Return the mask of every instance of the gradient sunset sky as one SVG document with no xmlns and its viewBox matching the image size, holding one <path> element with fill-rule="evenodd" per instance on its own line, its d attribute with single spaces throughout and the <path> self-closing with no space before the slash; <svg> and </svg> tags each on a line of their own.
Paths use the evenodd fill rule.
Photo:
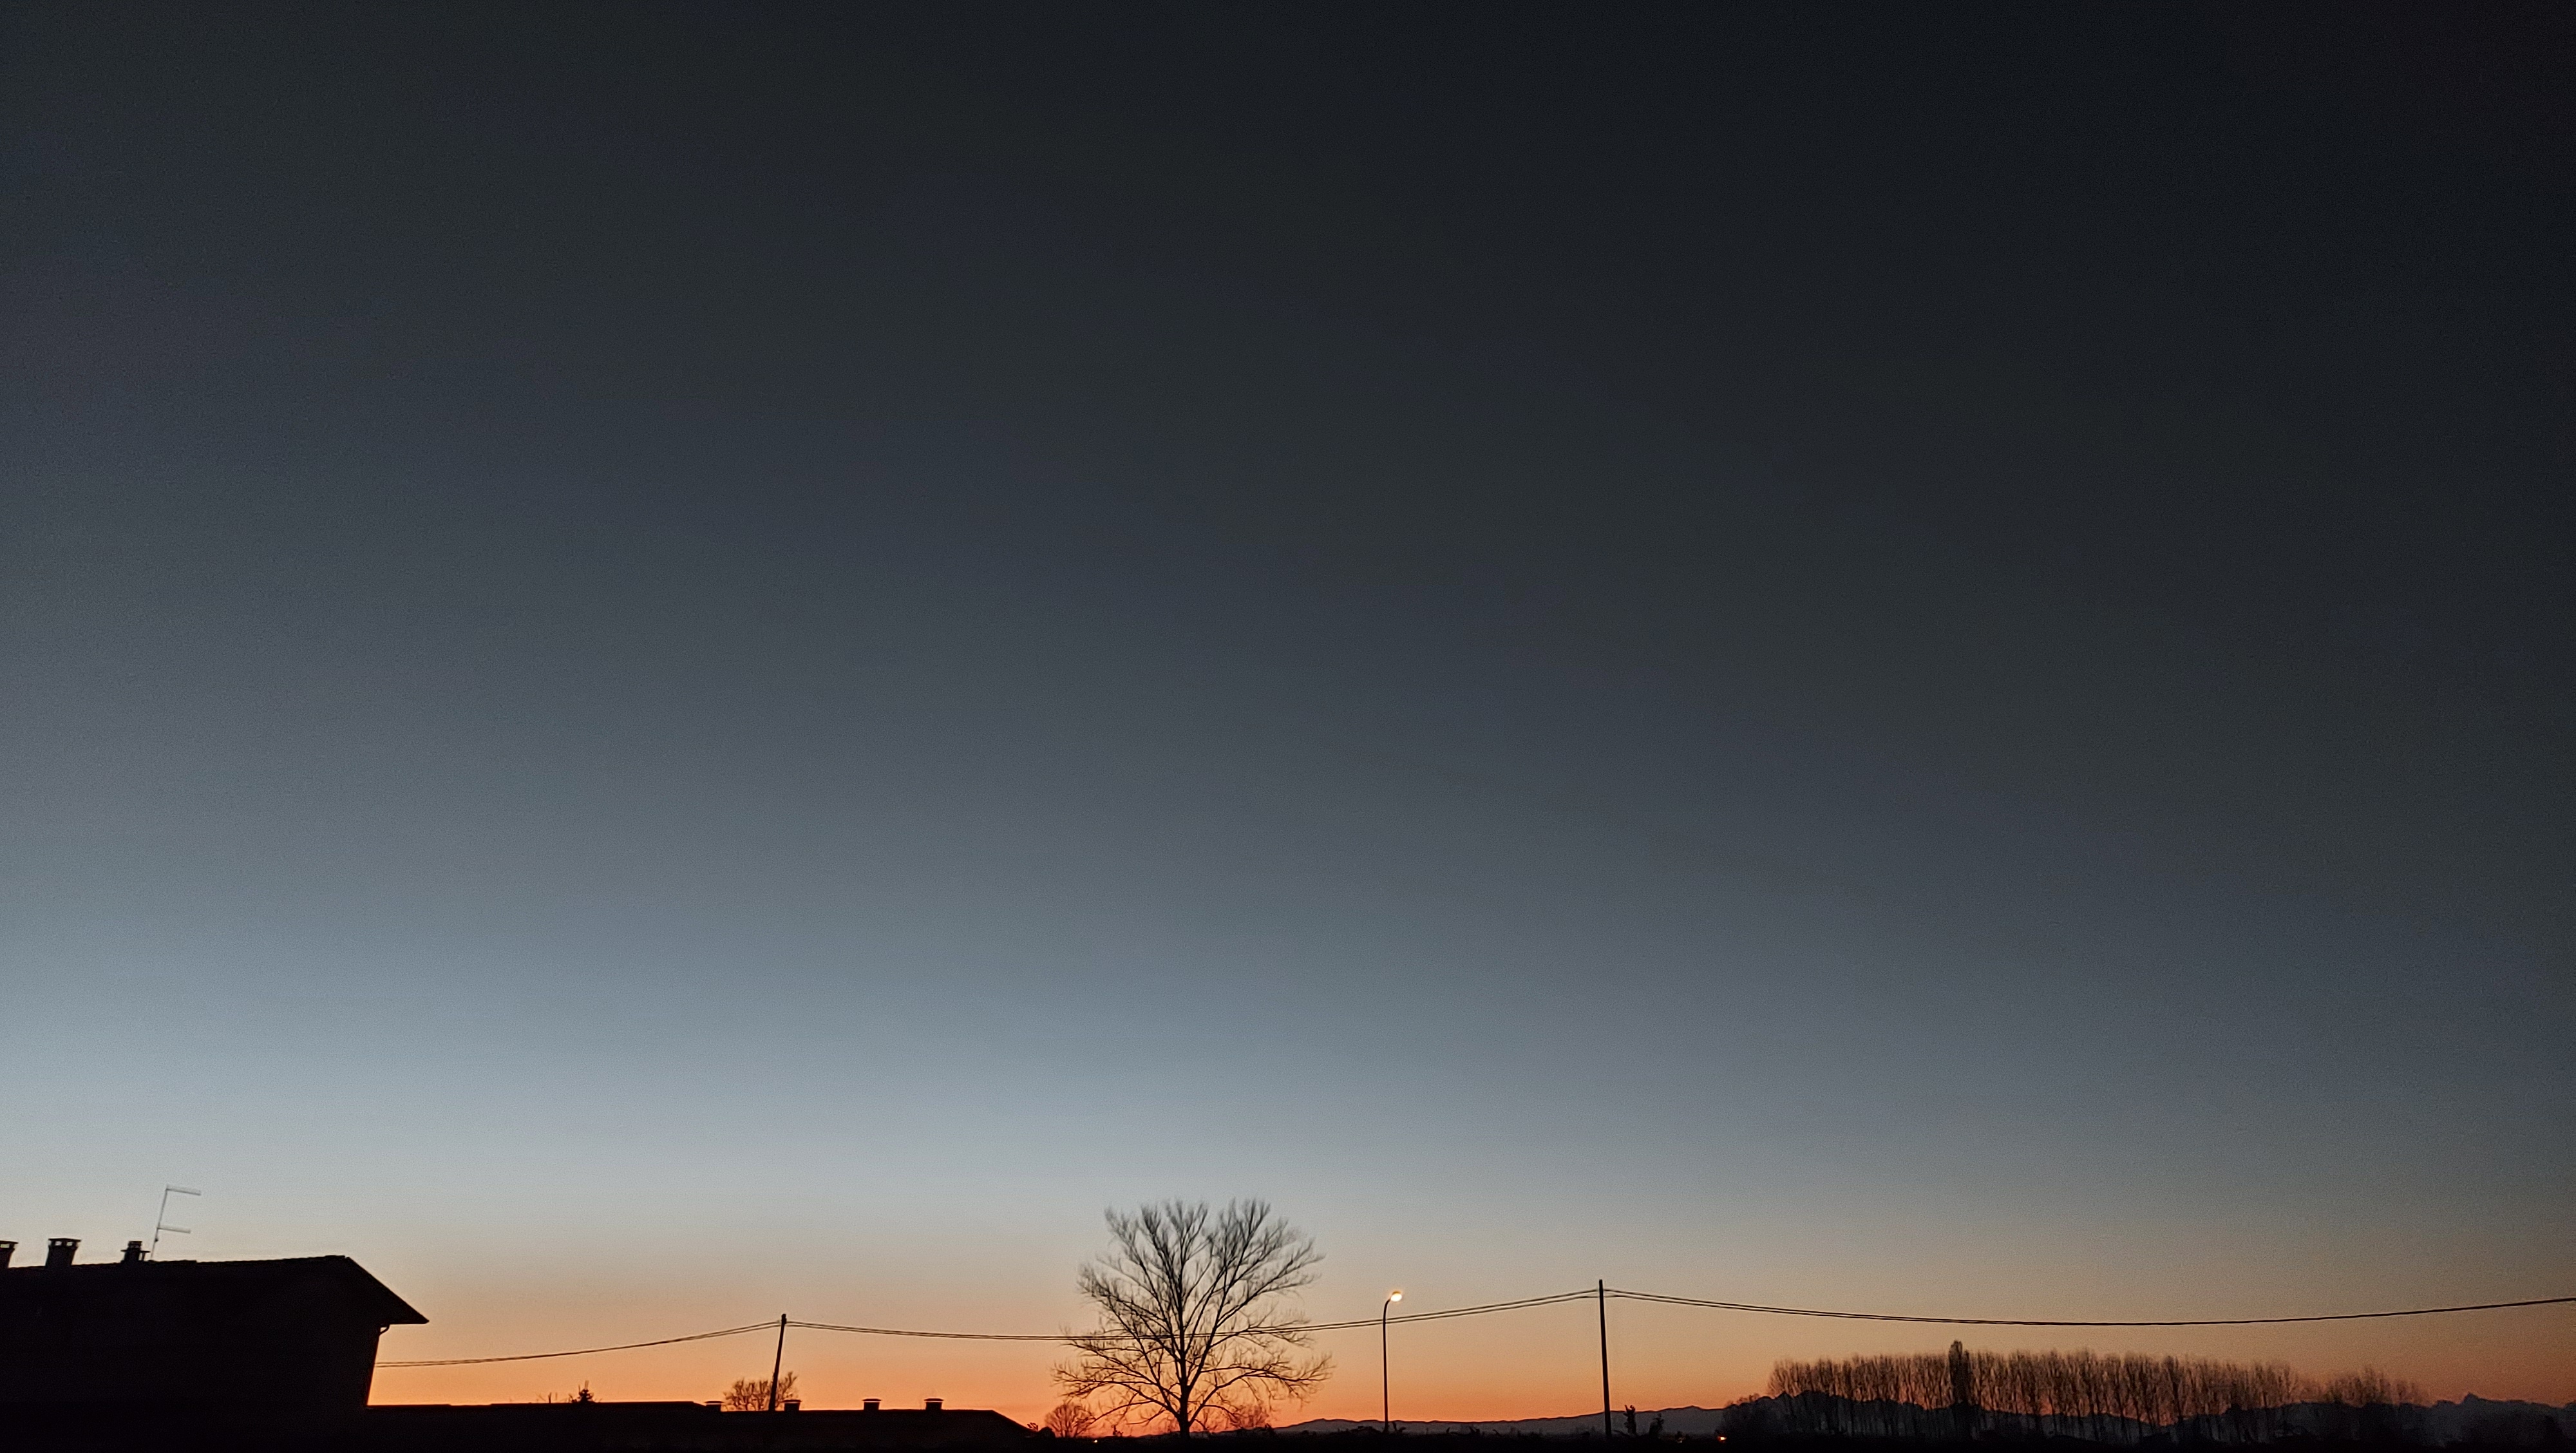
<svg viewBox="0 0 2576 1453">
<path fill-rule="evenodd" d="M 2576 1293 L 2576 374 L 2569 255 L 2576 105 L 2565 7 L 218 7 L 30 4 L 6 18 L 0 483 L 0 1239 L 146 1237 L 165 1182 L 200 1188 L 167 1255 L 353 1255 L 429 1316 L 385 1357 L 471 1356 L 661 1337 L 775 1317 L 990 1332 L 1085 1326 L 1072 1281 L 1111 1204 L 1261 1195 L 1322 1243 L 1318 1320 L 1590 1287 L 1941 1315 L 2144 1319 L 2332 1312 Z M 2576 1308 L 2325 1327 L 1970 1338 L 2282 1359 L 2319 1374 L 2372 1363 L 2440 1395 L 2576 1399 Z M 1570 1415 L 1598 1399 L 1590 1308 L 1397 1330 L 1398 1418 Z M 1758 1389 L 1775 1357 L 1942 1347 L 1952 1332 L 1614 1306 L 1618 1401 L 1713 1405 Z M 816 1406 L 931 1397 L 1039 1416 L 1048 1350 L 796 1335 L 787 1355 Z M 378 1401 L 704 1397 L 769 1367 L 758 1337 L 577 1361 L 380 1373 Z M 1316 1415 L 1376 1415 L 1374 1334 L 1343 1334 Z"/>
</svg>

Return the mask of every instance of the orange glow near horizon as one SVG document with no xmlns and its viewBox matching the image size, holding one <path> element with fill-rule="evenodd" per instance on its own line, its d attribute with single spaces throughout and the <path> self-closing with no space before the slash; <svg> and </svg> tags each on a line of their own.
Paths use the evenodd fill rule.
<svg viewBox="0 0 2576 1453">
<path fill-rule="evenodd" d="M 2562 1404 L 2576 1397 L 2576 1308 L 2549 1307 L 2388 1323 L 2350 1323 L 2261 1328 L 2094 1329 L 2077 1336 L 1974 1336 L 1975 1329 L 1891 1326 L 1858 1340 L 1847 1325 L 1738 1316 L 1613 1301 L 1611 1309 L 1613 1400 L 1638 1407 L 1715 1406 L 1760 1393 L 1777 1358 L 1938 1349 L 1963 1330 L 1972 1345 L 1998 1350 L 2060 1346 L 2282 1361 L 2314 1377 L 2370 1366 L 2421 1384 L 2428 1399 L 2454 1401 L 2464 1394 Z M 1392 1380 L 1397 1421 L 1498 1420 L 1585 1414 L 1599 1407 L 1599 1349 L 1591 1304 L 1577 1303 L 1466 1321 L 1392 1326 Z M 1049 1374 L 1062 1349 L 1044 1343 L 963 1343 L 789 1330 L 785 1358 L 808 1408 L 853 1407 L 873 1396 L 889 1407 L 917 1407 L 934 1396 L 954 1408 L 993 1408 L 1023 1422 L 1039 1419 L 1057 1401 Z M 587 1387 L 605 1400 L 710 1400 L 737 1378 L 767 1376 L 775 1334 L 755 1331 L 719 1340 L 542 1361 L 378 1370 L 373 1402 L 530 1402 Z M 1274 1413 L 1280 1423 L 1323 1417 L 1375 1420 L 1375 1329 L 1319 1334 L 1318 1346 L 1335 1355 L 1339 1373 L 1311 1402 Z M 482 1321 L 474 1347 L 436 1337 L 433 1328 L 397 1329 L 383 1341 L 385 1359 L 462 1355 L 613 1339 L 562 1335 L 563 1325 L 543 1316 Z"/>
</svg>

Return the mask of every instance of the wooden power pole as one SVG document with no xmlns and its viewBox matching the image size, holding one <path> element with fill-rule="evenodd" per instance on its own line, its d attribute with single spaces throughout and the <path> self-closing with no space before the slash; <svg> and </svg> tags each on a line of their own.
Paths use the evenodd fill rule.
<svg viewBox="0 0 2576 1453">
<path fill-rule="evenodd" d="M 1613 1436 L 1606 1314 L 1606 1281 L 1596 1283 L 1596 1295 L 1599 1318 L 1601 1373 L 1605 1440 Z"/>
<path fill-rule="evenodd" d="M 777 1412 L 780 1406 L 780 1380 L 783 1363 L 783 1345 L 788 1323 L 787 1314 L 781 1313 L 776 1353 L 774 1357 L 773 1373 L 768 1392 L 768 1411 Z"/>
</svg>

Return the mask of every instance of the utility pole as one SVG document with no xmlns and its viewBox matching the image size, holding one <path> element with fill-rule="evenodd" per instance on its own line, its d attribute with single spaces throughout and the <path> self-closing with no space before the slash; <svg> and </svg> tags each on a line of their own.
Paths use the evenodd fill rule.
<svg viewBox="0 0 2576 1453">
<path fill-rule="evenodd" d="M 1606 1440 L 1613 1436 L 1606 1314 L 1606 1281 L 1596 1283 L 1596 1295 L 1599 1317 L 1604 1436 Z"/>
<path fill-rule="evenodd" d="M 768 1411 L 778 1411 L 780 1403 L 780 1393 L 779 1382 L 783 1365 L 783 1347 L 788 1321 L 787 1314 L 782 1313 L 779 1322 L 779 1332 L 773 1366 L 773 1373 L 768 1392 Z"/>
</svg>

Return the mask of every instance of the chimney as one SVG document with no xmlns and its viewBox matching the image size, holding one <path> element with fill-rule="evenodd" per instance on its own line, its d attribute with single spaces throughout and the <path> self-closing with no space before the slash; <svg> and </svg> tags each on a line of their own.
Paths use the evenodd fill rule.
<svg viewBox="0 0 2576 1453">
<path fill-rule="evenodd" d="M 939 1398 L 926 1398 L 924 1406 L 926 1411 L 941 1411 L 943 1406 L 943 1400 Z"/>
<path fill-rule="evenodd" d="M 16 1248 L 17 1242 L 8 1240 L 0 1240 L 0 1269 L 4 1269 L 8 1266 Z"/>
<path fill-rule="evenodd" d="M 789 1398 L 782 1401 L 782 1409 L 787 1412 L 794 1413 L 801 1411 L 801 1399 L 795 1398 Z"/>
<path fill-rule="evenodd" d="M 119 1264 L 130 1265 L 142 1264 L 146 1258 L 144 1246 L 140 1240 L 130 1240 L 124 1249 Z"/>
<path fill-rule="evenodd" d="M 874 1398 L 864 1398 L 862 1411 L 880 1411 L 880 1399 Z"/>
<path fill-rule="evenodd" d="M 78 1238 L 55 1237 L 49 1239 L 45 1264 L 48 1268 L 70 1266 L 80 1243 Z"/>
</svg>

